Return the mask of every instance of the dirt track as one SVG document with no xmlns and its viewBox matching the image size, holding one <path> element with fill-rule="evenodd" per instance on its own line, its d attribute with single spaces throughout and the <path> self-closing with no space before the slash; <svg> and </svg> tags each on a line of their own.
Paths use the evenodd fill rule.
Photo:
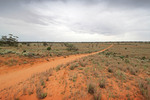
<svg viewBox="0 0 150 100">
<path fill-rule="evenodd" d="M 51 61 L 38 64 L 35 64 L 31 67 L 22 69 L 15 71 L 5 74 L 0 75 L 0 90 L 4 90 L 2 89 L 7 88 L 16 84 L 20 82 L 22 82 L 29 78 L 34 74 L 46 71 L 47 70 L 50 68 L 56 67 L 57 65 L 64 64 L 68 62 L 70 62 L 74 60 L 79 59 L 79 58 L 91 55 L 101 52 L 102 52 L 112 47 L 114 45 L 110 45 L 110 46 L 100 51 L 91 53 L 90 54 L 86 54 L 72 55 L 66 58 L 62 57 L 60 57 Z"/>
</svg>

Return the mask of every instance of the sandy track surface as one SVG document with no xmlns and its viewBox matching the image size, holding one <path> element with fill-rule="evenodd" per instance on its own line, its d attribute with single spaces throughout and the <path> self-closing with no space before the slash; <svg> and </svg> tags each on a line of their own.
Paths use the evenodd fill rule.
<svg viewBox="0 0 150 100">
<path fill-rule="evenodd" d="M 70 62 L 77 59 L 87 56 L 92 55 L 97 53 L 102 52 L 112 47 L 114 45 L 110 45 L 110 46 L 100 51 L 87 54 L 72 55 L 66 58 L 62 57 L 60 57 L 51 61 L 38 64 L 35 64 L 31 67 L 26 68 L 18 70 L 5 74 L 0 75 L 0 90 L 2 90 L 9 87 L 14 85 L 20 82 L 22 82 L 31 77 L 32 75 L 43 72 L 51 68 L 53 68 L 61 64 L 66 64 L 64 63 Z"/>
</svg>

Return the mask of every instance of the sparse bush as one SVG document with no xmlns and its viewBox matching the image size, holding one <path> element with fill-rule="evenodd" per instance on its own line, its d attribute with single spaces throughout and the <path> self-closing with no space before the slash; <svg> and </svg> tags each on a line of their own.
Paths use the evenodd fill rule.
<svg viewBox="0 0 150 100">
<path fill-rule="evenodd" d="M 74 68 L 79 66 L 79 64 L 77 62 L 76 64 L 72 64 L 70 67 L 70 70 L 74 70 Z"/>
<path fill-rule="evenodd" d="M 67 48 L 68 51 L 78 51 L 78 47 L 77 49 L 73 44 L 65 43 L 64 44 Z"/>
<path fill-rule="evenodd" d="M 41 88 L 40 87 L 39 85 L 36 89 L 36 94 L 39 99 L 44 99 L 47 95 L 47 93 L 42 92 Z"/>
<path fill-rule="evenodd" d="M 136 74 L 137 70 L 136 72 L 135 68 L 131 67 L 129 67 L 129 70 L 132 75 L 136 75 Z"/>
<path fill-rule="evenodd" d="M 77 75 L 73 76 L 73 82 L 76 82 L 77 76 L 75 76 Z"/>
<path fill-rule="evenodd" d="M 117 77 L 118 78 L 122 80 L 125 80 L 126 76 L 122 71 L 118 70 L 117 70 L 115 74 Z"/>
<path fill-rule="evenodd" d="M 27 50 L 23 50 L 23 53 L 27 52 L 25 51 Z"/>
<path fill-rule="evenodd" d="M 41 81 L 41 85 L 44 86 L 45 86 L 45 83 L 43 79 L 39 80 Z"/>
<path fill-rule="evenodd" d="M 47 95 L 47 93 L 41 93 L 41 99 L 44 99 Z"/>
<path fill-rule="evenodd" d="M 83 68 L 81 67 L 77 68 L 80 70 L 83 70 Z"/>
<path fill-rule="evenodd" d="M 106 55 L 107 56 L 111 55 L 111 52 L 107 52 Z"/>
<path fill-rule="evenodd" d="M 125 63 L 129 63 L 129 60 L 127 59 L 125 59 Z"/>
<path fill-rule="evenodd" d="M 99 93 L 94 93 L 94 100 L 101 100 L 101 95 L 102 97 L 101 92 L 97 92 Z"/>
<path fill-rule="evenodd" d="M 150 85 L 150 78 L 147 78 L 146 80 L 148 85 Z"/>
<path fill-rule="evenodd" d="M 79 60 L 79 64 L 83 67 L 85 67 L 87 65 L 86 62 L 82 61 L 84 60 Z"/>
<path fill-rule="evenodd" d="M 70 70 L 74 70 L 75 66 L 73 65 L 71 65 L 70 68 Z"/>
<path fill-rule="evenodd" d="M 145 84 L 147 83 L 143 80 L 139 80 L 138 82 L 139 84 L 139 88 L 143 96 L 145 96 L 148 100 L 149 96 L 148 91 L 149 91 L 148 88 L 148 84 Z"/>
<path fill-rule="evenodd" d="M 34 89 L 32 88 L 31 87 L 29 91 L 28 89 L 28 94 L 30 95 L 34 93 Z"/>
<path fill-rule="evenodd" d="M 112 68 L 109 67 L 108 70 L 108 72 L 112 73 L 113 72 Z"/>
<path fill-rule="evenodd" d="M 56 68 L 56 72 L 60 70 L 61 66 L 62 65 L 58 65 Z"/>
<path fill-rule="evenodd" d="M 99 80 L 99 87 L 101 88 L 105 88 L 106 84 L 106 80 L 103 78 Z"/>
<path fill-rule="evenodd" d="M 95 85 L 91 83 L 88 85 L 88 93 L 93 94 L 95 93 Z"/>
<path fill-rule="evenodd" d="M 144 55 L 141 59 L 141 60 L 145 60 L 146 58 Z"/>
<path fill-rule="evenodd" d="M 43 42 L 43 46 L 47 46 L 48 44 L 45 42 Z"/>
</svg>

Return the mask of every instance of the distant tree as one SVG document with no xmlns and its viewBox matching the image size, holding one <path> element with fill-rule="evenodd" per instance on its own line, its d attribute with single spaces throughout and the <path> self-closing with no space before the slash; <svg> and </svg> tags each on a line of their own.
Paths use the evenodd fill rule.
<svg viewBox="0 0 150 100">
<path fill-rule="evenodd" d="M 43 46 L 47 46 L 48 44 L 45 42 L 43 42 Z"/>
<path fill-rule="evenodd" d="M 14 46 L 18 46 L 18 37 L 13 35 L 14 34 L 9 34 L 8 38 L 7 36 L 2 36 L 0 40 L 0 45 L 5 45 Z"/>
<path fill-rule="evenodd" d="M 72 44 L 66 43 L 65 43 L 64 44 L 67 48 L 68 51 L 77 51 L 79 49 L 77 48 Z"/>
</svg>

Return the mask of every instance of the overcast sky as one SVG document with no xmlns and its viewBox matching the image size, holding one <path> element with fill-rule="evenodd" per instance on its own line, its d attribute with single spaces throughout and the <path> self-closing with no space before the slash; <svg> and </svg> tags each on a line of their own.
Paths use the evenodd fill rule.
<svg viewBox="0 0 150 100">
<path fill-rule="evenodd" d="M 5 35 L 12 33 L 17 36 L 19 36 L 19 41 L 44 41 L 63 42 L 70 41 L 74 42 L 87 41 L 127 41 L 150 41 L 150 0 L 0 0 L 0 36 Z"/>
</svg>

